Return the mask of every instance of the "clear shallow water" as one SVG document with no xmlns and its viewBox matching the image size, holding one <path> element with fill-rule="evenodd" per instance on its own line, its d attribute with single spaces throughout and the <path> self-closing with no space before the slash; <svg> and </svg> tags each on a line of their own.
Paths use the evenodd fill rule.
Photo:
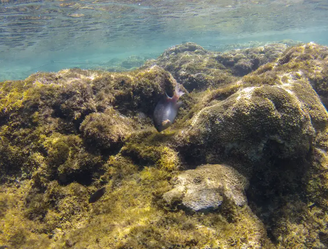
<svg viewBox="0 0 328 249">
<path fill-rule="evenodd" d="M 286 39 L 290 39 L 306 42 L 313 41 L 320 44 L 328 45 L 328 0 L 210 0 L 206 1 L 186 0 L 154 0 L 140 1 L 136 0 L 104 1 L 22 1 L 0 0 L 0 80 L 21 79 L 37 71 L 57 71 L 64 68 L 78 67 L 83 68 L 111 68 L 117 61 L 126 59 L 130 56 L 140 56 L 144 59 L 156 57 L 169 47 L 186 41 L 195 42 L 208 49 L 221 50 L 231 47 L 249 43 L 253 45 Z"/>
</svg>

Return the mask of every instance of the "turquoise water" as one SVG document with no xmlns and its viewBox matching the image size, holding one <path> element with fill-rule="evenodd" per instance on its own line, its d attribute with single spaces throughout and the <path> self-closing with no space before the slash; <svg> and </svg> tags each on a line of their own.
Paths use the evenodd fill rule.
<svg viewBox="0 0 328 249">
<path fill-rule="evenodd" d="M 66 68 L 78 67 L 88 69 L 105 69 L 112 70 L 123 61 L 135 56 L 142 61 L 151 58 L 155 58 L 168 48 L 186 41 L 198 43 L 207 49 L 220 51 L 232 48 L 261 45 L 266 43 L 288 39 L 304 42 L 311 41 L 328 46 L 328 0 L 320 0 L 206 0 L 202 1 L 154 0 L 143 1 L 139 0 L 103 1 L 39 1 L 33 0 L 27 1 L 21 0 L 17 1 L 1 0 L 0 5 L 0 80 L 22 79 L 38 71 L 56 71 Z"/>
</svg>

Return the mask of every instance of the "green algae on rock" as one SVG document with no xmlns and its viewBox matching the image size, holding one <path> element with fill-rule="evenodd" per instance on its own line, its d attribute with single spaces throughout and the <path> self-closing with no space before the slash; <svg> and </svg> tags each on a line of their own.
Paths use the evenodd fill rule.
<svg viewBox="0 0 328 249">
<path fill-rule="evenodd" d="M 326 97 L 325 82 L 328 65 L 326 47 L 311 43 L 286 49 L 281 45 L 221 53 L 207 51 L 196 44 L 183 44 L 167 50 L 157 61 L 158 66 L 150 66 L 154 61 L 135 71 L 120 73 L 74 69 L 63 70 L 57 73 L 37 73 L 22 81 L 8 81 L 0 84 L 0 244 L 13 248 L 323 248 L 327 247 L 328 179 L 327 169 L 328 157 L 328 115 L 324 105 Z M 165 91 L 172 95 L 176 82 L 170 73 L 188 89 L 195 91 L 188 95 L 174 125 L 159 135 L 153 126 L 151 116 L 157 102 Z M 89 203 L 91 193 L 105 188 L 101 198 Z M 188 179 L 179 184 L 173 179 Z M 201 207 L 210 207 L 205 213 Z"/>
<path fill-rule="evenodd" d="M 325 228 L 315 222 L 310 221 L 314 215 L 311 210 L 315 207 L 316 212 L 323 213 L 326 208 L 326 190 L 318 189 L 326 184 L 325 159 L 327 151 L 325 142 L 317 143 L 319 136 L 321 141 L 327 135 L 328 114 L 312 83 L 328 66 L 325 54 L 327 48 L 312 43 L 289 49 L 277 61 L 265 65 L 235 83 L 239 89 L 224 98 L 204 97 L 208 102 L 202 104 L 189 123 L 189 128 L 185 129 L 185 141 L 182 149 L 183 157 L 190 162 L 206 163 L 227 162 L 248 176 L 251 188 L 247 192 L 249 197 L 250 204 L 258 215 L 263 215 L 263 221 L 271 230 L 278 246 L 293 248 L 301 245 L 307 247 L 323 247 L 325 242 L 321 240 L 319 234 L 325 234 Z M 304 207 L 301 212 L 304 218 L 302 225 L 290 226 L 286 229 L 282 229 L 282 223 L 293 223 L 298 216 L 287 216 L 292 209 L 297 209 L 296 205 Z M 301 230 L 308 234 L 315 231 L 311 241 L 307 241 L 303 238 L 298 240 L 293 236 L 294 229 Z M 320 222 L 326 223 L 324 218 Z M 289 203 L 279 207 L 283 203 Z"/>
<path fill-rule="evenodd" d="M 107 149 L 111 143 L 115 150 L 120 145 L 120 141 L 135 129 L 148 127 L 143 121 L 143 125 L 132 117 L 134 113 L 142 112 L 149 119 L 158 98 L 166 91 L 172 91 L 174 80 L 170 74 L 158 67 L 153 67 L 146 70 L 123 74 L 81 70 L 64 70 L 57 73 L 47 73 L 33 75 L 23 81 L 1 83 L 1 126 L 0 130 L 1 140 L 0 154 L 4 153 L 3 157 L 1 171 L 5 170 L 0 177 L 5 178 L 9 176 L 5 172 L 17 173 L 23 170 L 27 175 L 31 173 L 30 168 L 39 167 L 40 162 L 35 161 L 34 153 L 41 153 L 37 160 L 44 158 L 51 166 L 53 161 L 57 166 L 66 162 L 81 173 L 80 166 L 85 157 L 80 152 L 84 149 L 83 142 L 87 140 L 86 149 L 97 147 L 101 149 Z M 115 123 L 108 123 L 108 119 L 113 118 L 112 114 L 116 112 Z M 57 173 L 47 170 L 51 174 L 50 178 L 55 177 Z M 105 118 L 107 122 L 101 123 L 102 127 L 95 127 Z M 80 128 L 83 133 L 83 140 L 79 135 L 72 139 L 75 135 L 80 134 Z M 87 157 L 97 157 L 97 151 L 96 154 L 88 154 Z M 82 157 L 78 157 L 73 151 L 79 152 Z M 110 130 L 113 135 L 103 134 Z M 107 108 L 117 107 L 115 111 Z M 113 127 L 120 128 L 114 131 Z"/>
<path fill-rule="evenodd" d="M 206 154 L 211 154 L 211 147 L 216 154 L 215 148 L 223 147 L 228 154 L 230 150 L 236 153 L 240 152 L 241 156 L 246 156 L 249 161 L 256 161 L 266 156 L 266 151 L 270 151 L 270 155 L 279 158 L 291 158 L 306 154 L 309 150 L 317 133 L 325 130 L 328 120 L 328 114 L 315 90 L 311 87 L 310 80 L 306 76 L 310 68 L 305 68 L 300 72 L 298 67 L 294 72 L 290 71 L 286 73 L 284 67 L 272 63 L 272 70 L 263 72 L 261 67 L 256 71 L 234 83 L 239 91 L 234 91 L 223 99 L 208 98 L 208 103 L 196 113 L 190 121 L 190 127 L 187 132 L 191 135 L 188 139 L 196 140 L 203 143 L 208 149 Z M 270 84 L 265 84 L 272 74 L 276 75 Z"/>
<path fill-rule="evenodd" d="M 135 127 L 133 127 L 134 122 L 130 119 L 121 115 L 111 107 L 107 109 L 102 113 L 92 113 L 88 115 L 80 125 L 80 129 L 85 139 L 88 140 L 88 145 L 96 147 L 106 149 L 111 149 L 111 147 L 117 147 L 122 146 L 123 140 L 126 136 L 128 136 Z"/>
<path fill-rule="evenodd" d="M 158 65 L 170 72 L 179 83 L 183 84 L 188 91 L 197 90 L 204 90 L 209 87 L 215 88 L 237 80 L 237 77 L 243 76 L 255 70 L 259 67 L 278 58 L 288 47 L 284 44 L 269 44 L 261 47 L 242 49 L 238 49 L 222 53 L 223 52 L 214 52 L 205 50 L 204 48 L 194 43 L 188 42 L 168 49 L 160 56 L 155 60 L 151 60 L 144 65 L 148 66 L 153 65 Z"/>
</svg>

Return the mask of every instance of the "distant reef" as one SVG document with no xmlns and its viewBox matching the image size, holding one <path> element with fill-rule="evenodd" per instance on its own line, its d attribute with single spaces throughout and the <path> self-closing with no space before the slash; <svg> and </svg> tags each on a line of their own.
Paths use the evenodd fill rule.
<svg viewBox="0 0 328 249">
<path fill-rule="evenodd" d="M 123 249 L 164 248 L 328 248 L 328 114 L 326 108 L 328 101 L 328 48 L 314 43 L 292 45 L 276 44 L 224 52 L 209 51 L 194 43 L 185 43 L 168 49 L 155 60 L 149 60 L 135 71 L 119 72 L 73 69 L 62 70 L 56 73 L 36 73 L 21 81 L 0 82 L 0 248 L 119 248 Z M 189 93 L 180 97 L 183 104 L 173 125 L 159 134 L 152 124 L 152 114 L 156 104 L 165 93 L 171 96 L 178 81 Z M 127 65 L 135 66 L 138 62 Z"/>
</svg>

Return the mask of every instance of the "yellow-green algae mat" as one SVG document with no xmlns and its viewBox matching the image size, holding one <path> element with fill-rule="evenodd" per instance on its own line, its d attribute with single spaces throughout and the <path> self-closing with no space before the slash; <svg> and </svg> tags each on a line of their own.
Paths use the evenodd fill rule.
<svg viewBox="0 0 328 249">
<path fill-rule="evenodd" d="M 324 248 L 328 247 L 327 214 L 328 175 L 327 171 L 328 129 L 328 115 L 324 105 L 327 92 L 328 52 L 326 47 L 310 43 L 288 49 L 280 58 L 233 82 L 224 82 L 217 87 L 185 96 L 184 105 L 175 124 L 164 133 L 157 133 L 151 122 L 152 110 L 163 93 L 173 91 L 175 82 L 171 74 L 156 66 L 127 73 L 114 73 L 74 69 L 51 73 L 38 73 L 22 81 L 9 81 L 0 83 L 0 248 Z M 248 203 L 231 201 L 228 194 L 232 187 L 229 176 L 215 175 L 218 184 L 204 186 L 217 186 L 222 204 L 217 207 L 196 211 L 185 206 L 183 198 L 193 187 L 174 184 L 185 174 L 206 166 L 224 164 L 238 172 L 238 179 L 246 179 L 248 184 L 236 185 L 246 187 Z M 90 196 L 104 186 L 107 191 L 98 199 L 89 203 Z M 209 180 L 196 173 L 193 184 L 202 184 Z M 164 200 L 177 186 L 183 187 L 168 201 Z M 237 193 L 245 191 L 241 187 Z"/>
</svg>

